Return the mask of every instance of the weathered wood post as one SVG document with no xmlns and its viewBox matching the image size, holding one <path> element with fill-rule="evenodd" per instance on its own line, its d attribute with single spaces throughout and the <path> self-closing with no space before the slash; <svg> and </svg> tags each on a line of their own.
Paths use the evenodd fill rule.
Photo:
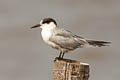
<svg viewBox="0 0 120 80">
<path fill-rule="evenodd" d="M 53 74 L 53 79 L 56 80 L 88 80 L 89 76 L 89 64 L 85 63 L 80 63 L 82 62 L 68 59 L 63 59 L 61 60 L 57 59 L 54 65 Z"/>
</svg>

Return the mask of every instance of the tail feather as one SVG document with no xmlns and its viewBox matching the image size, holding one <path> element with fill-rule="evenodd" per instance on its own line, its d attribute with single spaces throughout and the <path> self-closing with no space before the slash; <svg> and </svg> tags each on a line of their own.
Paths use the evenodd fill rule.
<svg viewBox="0 0 120 80">
<path fill-rule="evenodd" d="M 87 42 L 91 45 L 100 47 L 103 46 L 109 46 L 107 45 L 111 43 L 111 42 L 99 41 L 91 40 L 87 40 Z"/>
</svg>

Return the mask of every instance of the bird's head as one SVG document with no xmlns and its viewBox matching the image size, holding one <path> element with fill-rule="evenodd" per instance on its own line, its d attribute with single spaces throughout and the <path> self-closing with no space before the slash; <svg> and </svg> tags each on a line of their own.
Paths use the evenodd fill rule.
<svg viewBox="0 0 120 80">
<path fill-rule="evenodd" d="M 41 20 L 40 19 L 40 23 L 33 26 L 30 28 L 35 28 L 39 27 L 43 29 L 44 28 L 53 28 L 57 26 L 57 24 L 55 20 L 51 18 L 45 18 Z"/>
</svg>

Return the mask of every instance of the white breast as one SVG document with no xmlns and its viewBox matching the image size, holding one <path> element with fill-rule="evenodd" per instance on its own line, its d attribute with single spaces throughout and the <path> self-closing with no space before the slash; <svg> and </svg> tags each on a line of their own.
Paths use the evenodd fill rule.
<svg viewBox="0 0 120 80">
<path fill-rule="evenodd" d="M 57 45 L 51 41 L 50 40 L 51 36 L 52 38 L 53 31 L 56 26 L 55 24 L 51 23 L 49 25 L 45 24 L 41 27 L 42 29 L 41 34 L 44 41 L 46 43 L 54 48 L 58 46 Z"/>
<path fill-rule="evenodd" d="M 43 29 L 41 32 L 42 37 L 45 42 L 49 40 L 49 39 L 52 35 L 52 32 L 51 31 L 47 29 Z"/>
<path fill-rule="evenodd" d="M 50 30 L 44 29 L 46 30 L 42 30 L 41 33 L 42 37 L 44 41 L 44 42 L 53 47 L 57 47 L 57 45 L 49 40 L 50 39 L 52 35 L 52 31 Z"/>
</svg>

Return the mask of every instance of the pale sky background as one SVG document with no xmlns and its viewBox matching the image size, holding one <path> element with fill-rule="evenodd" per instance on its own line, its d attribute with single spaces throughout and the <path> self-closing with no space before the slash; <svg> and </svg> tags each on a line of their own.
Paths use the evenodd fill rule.
<svg viewBox="0 0 120 80">
<path fill-rule="evenodd" d="M 59 26 L 63 26 L 66 29 L 70 30 L 76 34 L 81 35 L 86 38 L 91 39 L 110 41 L 112 42 L 111 47 L 95 48 L 78 49 L 65 55 L 65 59 L 66 58 L 77 60 L 82 62 L 86 62 L 90 64 L 90 76 L 89 80 L 119 80 L 120 78 L 120 46 L 119 48 L 120 42 L 120 0 L 0 0 L 0 80 L 53 80 L 53 61 L 55 57 L 59 55 L 59 52 L 55 50 L 43 43 L 40 33 L 40 29 L 32 29 L 32 30 L 29 28 L 35 24 L 39 23 L 40 20 L 47 17 L 51 17 L 55 19 L 57 22 Z"/>
</svg>

